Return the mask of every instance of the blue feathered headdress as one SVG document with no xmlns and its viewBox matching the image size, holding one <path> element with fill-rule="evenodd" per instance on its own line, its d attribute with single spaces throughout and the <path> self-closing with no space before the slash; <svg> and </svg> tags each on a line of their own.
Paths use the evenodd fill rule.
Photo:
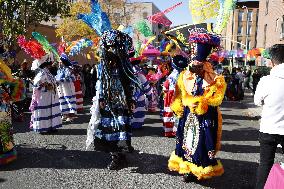
<svg viewBox="0 0 284 189">
<path fill-rule="evenodd" d="M 79 14 L 78 13 L 77 18 L 82 20 L 84 22 L 90 27 L 96 31 L 97 35 L 101 36 L 105 31 L 110 30 L 112 29 L 110 21 L 106 13 L 102 10 L 98 0 L 91 0 L 91 13 L 89 14 Z"/>
</svg>

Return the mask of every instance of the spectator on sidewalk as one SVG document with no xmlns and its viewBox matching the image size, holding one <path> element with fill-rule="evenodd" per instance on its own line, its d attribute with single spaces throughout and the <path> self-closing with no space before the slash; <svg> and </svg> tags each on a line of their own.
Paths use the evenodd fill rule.
<svg viewBox="0 0 284 189">
<path fill-rule="evenodd" d="M 250 89 L 252 91 L 253 90 L 250 85 L 251 77 L 252 73 L 250 68 L 248 68 L 244 73 L 244 77 L 245 75 L 244 80 L 244 88 Z"/>
<path fill-rule="evenodd" d="M 244 75 L 241 70 L 241 68 L 237 68 L 236 71 L 237 72 L 235 78 L 236 76 L 237 81 L 238 79 L 237 88 L 237 99 L 239 100 L 243 100 L 244 96 L 244 90 L 243 85 L 244 87 Z"/>
<path fill-rule="evenodd" d="M 85 90 L 84 97 L 87 98 L 93 97 L 92 96 L 92 77 L 91 70 L 92 68 L 89 64 L 85 64 L 83 67 L 83 78 L 85 86 Z"/>
<path fill-rule="evenodd" d="M 272 69 L 269 75 L 261 78 L 256 89 L 254 100 L 255 105 L 261 105 L 263 106 L 261 122 L 260 123 L 260 132 L 259 136 L 260 150 L 260 162 L 257 173 L 256 189 L 263 189 L 267 178 L 269 174 L 270 170 L 274 163 L 275 154 L 278 144 L 284 145 L 284 94 L 283 96 L 284 88 L 284 44 L 276 44 L 270 48 L 270 52 L 272 64 Z"/>
<path fill-rule="evenodd" d="M 253 88 L 253 92 L 255 95 L 256 88 L 259 81 L 261 77 L 261 73 L 259 73 L 258 69 L 255 69 L 252 75 L 253 81 L 252 79 Z"/>
</svg>

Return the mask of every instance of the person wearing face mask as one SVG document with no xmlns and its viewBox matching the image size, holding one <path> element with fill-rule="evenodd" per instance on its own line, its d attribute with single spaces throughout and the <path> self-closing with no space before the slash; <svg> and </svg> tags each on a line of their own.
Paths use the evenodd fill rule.
<svg viewBox="0 0 284 189">
<path fill-rule="evenodd" d="M 133 52 L 132 37 L 117 30 L 108 30 L 103 33 L 99 46 L 100 48 L 100 62 L 98 65 L 98 79 L 96 85 L 96 94 L 93 99 L 93 104 L 91 108 L 91 112 L 92 116 L 88 126 L 86 143 L 87 149 L 90 147 L 91 143 L 94 143 L 94 149 L 97 151 L 106 152 L 110 154 L 111 160 L 107 167 L 110 170 L 116 170 L 121 168 L 127 164 L 127 153 L 130 153 L 134 151 L 131 142 L 132 131 L 131 126 L 131 118 L 135 108 L 135 100 L 133 99 L 134 89 L 139 88 L 143 89 L 142 84 L 136 76 L 129 59 L 131 56 L 130 52 Z"/>
<path fill-rule="evenodd" d="M 220 149 L 220 143 L 222 131 L 222 118 L 219 107 L 222 102 L 226 88 L 226 84 L 224 77 L 215 73 L 212 66 L 207 59 L 213 48 L 219 47 L 220 43 L 220 37 L 201 29 L 196 29 L 190 32 L 189 41 L 194 48 L 192 52 L 196 55 L 192 60 L 187 70 L 181 72 L 177 80 L 175 96 L 171 105 L 171 109 L 179 119 L 178 127 L 176 133 L 176 149 L 171 155 L 168 163 L 168 167 L 171 171 L 175 171 L 182 174 L 185 182 L 189 182 L 198 179 L 198 180 L 207 179 L 214 176 L 219 176 L 223 174 L 224 170 L 220 161 L 215 158 L 216 154 Z"/>
</svg>

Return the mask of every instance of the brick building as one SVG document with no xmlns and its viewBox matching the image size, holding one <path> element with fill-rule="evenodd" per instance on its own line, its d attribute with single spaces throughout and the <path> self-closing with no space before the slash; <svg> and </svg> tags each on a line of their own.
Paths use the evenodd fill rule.
<svg viewBox="0 0 284 189">
<path fill-rule="evenodd" d="M 259 7 L 259 19 L 260 21 L 258 27 L 257 47 L 267 48 L 275 44 L 284 44 L 284 1 L 282 0 L 260 0 Z"/>
<path fill-rule="evenodd" d="M 248 50 L 256 47 L 257 43 L 257 38 L 258 32 L 257 34 L 259 8 L 259 4 L 258 0 L 250 0 L 248 1 L 238 0 L 237 5 L 235 9 L 232 14 L 227 26 L 224 30 L 223 34 L 224 38 L 223 43 L 223 47 L 227 50 L 237 50 L 239 49 Z"/>
</svg>

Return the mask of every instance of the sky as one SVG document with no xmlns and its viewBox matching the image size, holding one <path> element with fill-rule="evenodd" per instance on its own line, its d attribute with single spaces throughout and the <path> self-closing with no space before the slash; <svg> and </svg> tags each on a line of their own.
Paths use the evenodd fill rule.
<svg viewBox="0 0 284 189">
<path fill-rule="evenodd" d="M 188 24 L 192 23 L 191 15 L 189 9 L 189 0 L 131 0 L 131 2 L 152 2 L 162 11 L 180 2 L 184 3 L 183 4 L 177 7 L 171 12 L 166 14 L 166 15 L 172 22 L 173 23 L 172 26 L 175 26 L 183 24 Z"/>
</svg>

